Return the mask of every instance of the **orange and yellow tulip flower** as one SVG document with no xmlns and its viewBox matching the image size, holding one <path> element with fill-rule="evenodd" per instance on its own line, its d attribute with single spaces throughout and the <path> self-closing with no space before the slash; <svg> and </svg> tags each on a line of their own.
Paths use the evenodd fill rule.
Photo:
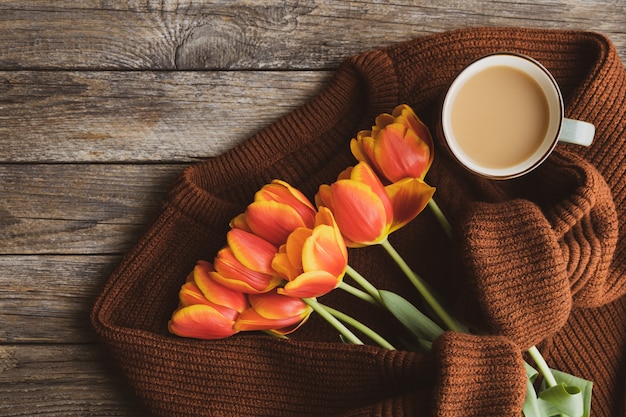
<svg viewBox="0 0 626 417">
<path fill-rule="evenodd" d="M 305 302 L 300 299 L 279 294 L 276 289 L 262 294 L 249 295 L 250 308 L 249 308 L 239 315 L 234 326 L 235 331 L 268 330 L 277 334 L 284 335 L 293 332 L 303 324 L 308 318 L 312 310 Z"/>
<path fill-rule="evenodd" d="M 404 226 L 421 212 L 432 196 L 435 190 L 419 178 L 405 178 L 385 187 L 373 170 L 366 162 L 360 162 L 356 166 L 349 168 L 340 174 L 336 182 L 329 185 L 325 184 L 320 187 L 315 199 L 318 207 L 326 206 L 331 210 L 348 247 L 361 247 L 385 242 L 389 234 Z"/>
<path fill-rule="evenodd" d="M 179 307 L 173 314 L 168 324 L 169 332 L 184 337 L 191 337 L 205 339 L 217 339 L 230 336 L 238 332 L 234 327 L 235 321 L 241 313 L 248 308 L 248 301 L 244 294 L 225 287 L 212 279 L 211 275 L 214 270 L 212 265 L 205 261 L 199 261 L 193 271 L 189 276 L 186 283 L 182 285 L 179 295 Z"/>
<path fill-rule="evenodd" d="M 298 190 L 283 181 L 275 180 L 261 188 L 255 195 L 254 202 L 249 205 L 244 213 L 231 220 L 231 227 L 248 231 L 277 246 L 283 244 L 291 232 L 299 227 L 313 227 L 316 210 L 312 203 Z"/>
<path fill-rule="evenodd" d="M 233 328 L 235 321 L 222 315 L 213 307 L 203 304 L 195 304 L 190 306 L 179 308 L 173 314 L 168 326 L 170 332 L 182 337 L 188 337 L 202 339 L 219 339 L 231 336 L 239 331 Z"/>
<path fill-rule="evenodd" d="M 278 252 L 278 248 L 258 236 L 240 229 L 231 229 L 227 234 L 228 245 L 219 251 L 214 261 L 216 271 L 211 273 L 213 279 L 223 285 L 234 290 L 249 294 L 261 293 L 269 291 L 278 285 L 282 280 L 271 267 L 273 256 Z"/>
<path fill-rule="evenodd" d="M 281 246 L 272 263 L 274 270 L 288 282 L 276 291 L 280 294 L 287 295 L 292 297 L 307 298 L 321 296 L 336 288 L 341 282 L 346 271 L 348 258 L 347 249 L 341 233 L 330 210 L 325 207 L 320 207 L 320 211 L 316 217 L 316 222 L 313 228 L 300 227 L 290 234 L 285 244 Z"/>
<path fill-rule="evenodd" d="M 423 179 L 431 165 L 434 157 L 432 137 L 427 127 L 416 115 L 408 105 L 404 104 L 396 107 L 391 114 L 382 114 L 378 116 L 372 129 L 360 131 L 350 144 L 351 151 L 357 160 L 366 162 L 375 169 L 382 179 L 391 182 L 396 182 L 406 178 L 418 178 Z"/>
</svg>

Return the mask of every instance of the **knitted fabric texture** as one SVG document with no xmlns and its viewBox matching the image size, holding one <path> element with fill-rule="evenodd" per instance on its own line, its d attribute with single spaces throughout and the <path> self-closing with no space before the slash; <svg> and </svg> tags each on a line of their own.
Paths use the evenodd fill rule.
<svg viewBox="0 0 626 417">
<path fill-rule="evenodd" d="M 305 104 L 225 154 L 185 169 L 171 188 L 156 219 L 110 277 L 93 310 L 92 323 L 149 412 L 161 416 L 519 416 L 525 393 L 524 350 L 537 344 L 551 367 L 594 381 L 593 416 L 623 415 L 626 377 L 626 73 L 609 39 L 597 33 L 509 28 L 473 28 L 418 38 L 346 59 L 324 90 Z M 292 184 L 312 198 L 320 184 L 333 182 L 340 171 L 355 163 L 349 151 L 349 141 L 359 130 L 370 128 L 377 114 L 390 111 L 398 104 L 409 103 L 434 132 L 438 99 L 462 67 L 479 56 L 503 50 L 531 55 L 553 73 L 563 92 L 567 116 L 595 124 L 597 137 L 589 148 L 560 143 L 546 163 L 526 176 L 508 181 L 491 181 L 469 175 L 438 148 L 426 181 L 438 189 L 434 197 L 455 228 L 451 244 L 428 209 L 389 239 L 405 258 L 453 307 L 453 313 L 475 330 L 475 335 L 444 333 L 428 355 L 340 343 L 335 332 L 315 315 L 287 341 L 249 332 L 214 342 L 180 338 L 167 333 L 167 322 L 176 305 L 179 288 L 198 259 L 211 260 L 224 244 L 229 220 L 244 210 L 260 187 L 278 177 Z M 350 264 L 370 278 L 374 285 L 412 297 L 413 289 L 380 247 L 350 250 Z M 355 298 L 335 290 L 323 300 L 364 321 L 393 342 L 403 335 L 390 319 Z"/>
</svg>

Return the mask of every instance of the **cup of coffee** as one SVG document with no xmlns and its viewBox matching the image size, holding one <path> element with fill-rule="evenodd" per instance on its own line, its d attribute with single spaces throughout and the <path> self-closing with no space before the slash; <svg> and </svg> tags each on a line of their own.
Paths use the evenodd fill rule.
<svg viewBox="0 0 626 417">
<path fill-rule="evenodd" d="M 532 58 L 514 53 L 502 52 L 485 56 L 471 63 L 462 70 L 450 85 L 443 100 L 437 131 L 439 139 L 457 161 L 471 172 L 492 179 L 505 179 L 514 178 L 529 172 L 541 164 L 551 153 L 559 141 L 589 146 L 596 130 L 592 124 L 582 121 L 565 118 L 562 95 L 554 78 L 545 67 Z"/>
</svg>

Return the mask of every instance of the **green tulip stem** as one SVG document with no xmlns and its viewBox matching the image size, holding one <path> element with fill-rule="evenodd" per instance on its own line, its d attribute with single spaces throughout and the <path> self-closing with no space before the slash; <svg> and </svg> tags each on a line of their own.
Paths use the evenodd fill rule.
<svg viewBox="0 0 626 417">
<path fill-rule="evenodd" d="M 317 301 L 315 298 L 302 298 L 303 301 L 308 305 L 331 325 L 348 341 L 353 344 L 357 344 L 362 345 L 364 344 L 359 338 L 334 316 L 328 311 L 326 307 L 319 303 Z"/>
<path fill-rule="evenodd" d="M 354 281 L 358 284 L 371 296 L 378 302 L 382 305 L 382 300 L 377 288 L 372 285 L 366 278 L 355 270 L 349 265 L 347 267 L 347 274 L 351 276 Z"/>
<path fill-rule="evenodd" d="M 450 316 L 436 299 L 427 287 L 423 279 L 412 270 L 387 239 L 380 244 L 388 253 L 398 265 L 404 273 L 421 295 L 426 302 L 449 330 L 460 331 L 460 329 L 455 320 Z"/>
<path fill-rule="evenodd" d="M 346 314 L 331 307 L 323 305 L 324 307 L 330 314 L 334 316 L 338 319 L 351 326 L 365 335 L 375 342 L 381 347 L 391 350 L 395 350 L 395 347 L 377 333 L 367 326 L 350 316 L 346 315 Z"/>
<path fill-rule="evenodd" d="M 449 222 L 433 198 L 431 198 L 428 203 L 429 206 L 438 221 L 446 234 L 450 238 L 452 238 L 452 228 Z"/>
<path fill-rule="evenodd" d="M 540 372 L 545 380 L 546 384 L 549 388 L 558 385 L 550 369 L 545 360 L 535 345 L 528 349 L 529 354 L 537 366 Z"/>
<path fill-rule="evenodd" d="M 360 299 L 368 302 L 375 305 L 379 305 L 378 301 L 372 296 L 366 292 L 359 289 L 349 284 L 342 280 L 338 288 L 343 290 L 350 294 L 355 296 Z"/>
</svg>

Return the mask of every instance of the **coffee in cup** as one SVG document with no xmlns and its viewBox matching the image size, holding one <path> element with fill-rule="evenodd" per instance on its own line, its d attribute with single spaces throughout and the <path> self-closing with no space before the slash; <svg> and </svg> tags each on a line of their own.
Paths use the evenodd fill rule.
<svg viewBox="0 0 626 417">
<path fill-rule="evenodd" d="M 463 69 L 450 85 L 443 101 L 438 129 L 439 138 L 458 162 L 469 170 L 479 175 L 494 179 L 507 179 L 523 175 L 540 165 L 549 155 L 559 141 L 587 146 L 591 144 L 595 131 L 594 125 L 586 122 L 564 118 L 563 99 L 557 83 L 545 67 L 530 57 L 513 53 L 496 53 L 476 60 Z"/>
</svg>

